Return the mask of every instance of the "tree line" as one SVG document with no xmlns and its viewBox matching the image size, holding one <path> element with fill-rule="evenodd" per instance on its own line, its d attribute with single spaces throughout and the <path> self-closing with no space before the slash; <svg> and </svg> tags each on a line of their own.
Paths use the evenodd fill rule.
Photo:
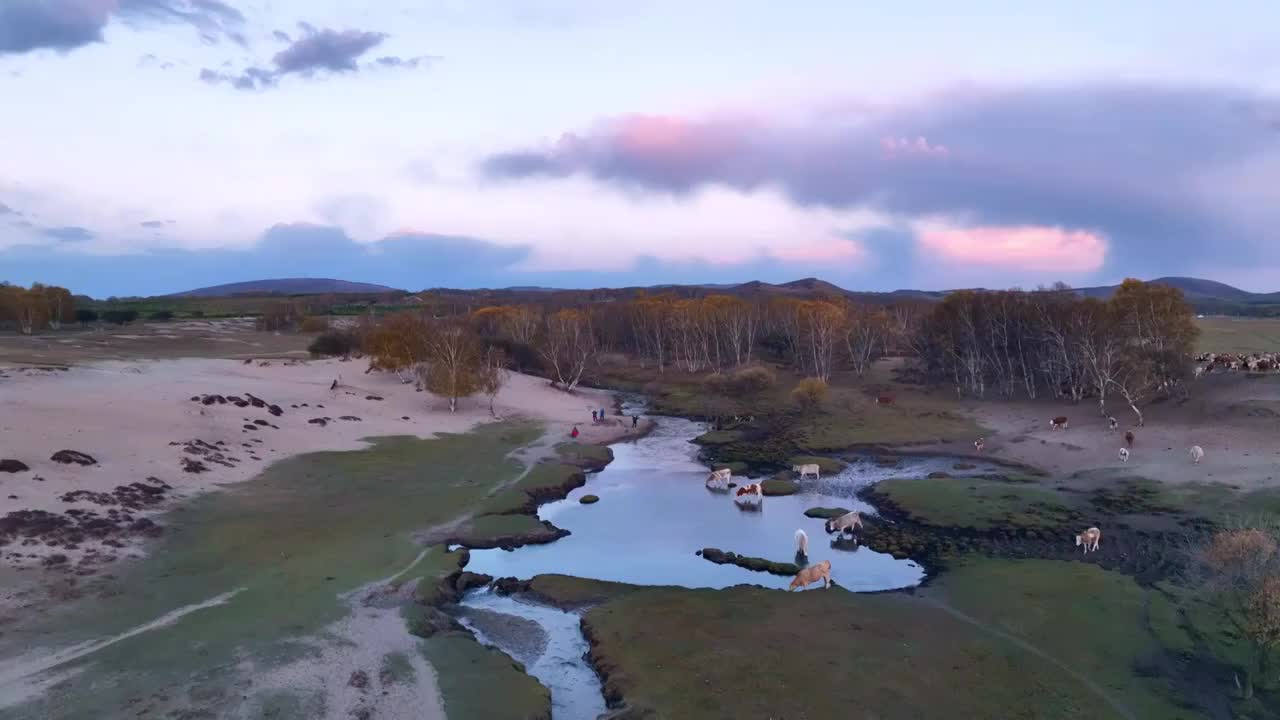
<svg viewBox="0 0 1280 720">
<path fill-rule="evenodd" d="M 30 334 L 48 329 L 59 329 L 64 322 L 74 321 L 76 317 L 75 303 L 70 290 L 61 287 L 36 283 L 27 288 L 0 282 L 0 322 L 12 327 L 22 334 Z"/>
<path fill-rule="evenodd" d="M 957 291 L 941 301 L 905 301 L 887 305 L 862 304 L 844 297 L 736 296 L 713 294 L 698 298 L 645 294 L 593 303 L 496 305 L 439 316 L 441 307 L 404 312 L 371 321 L 362 343 L 379 367 L 404 373 L 442 363 L 451 370 L 427 383 L 459 398 L 476 392 L 491 350 L 516 369 L 546 374 L 556 386 L 572 390 L 589 374 L 601 354 L 622 354 L 661 374 L 670 372 L 717 375 L 767 361 L 784 363 L 799 375 L 825 382 L 838 372 L 864 373 L 876 360 L 887 355 L 906 356 L 915 375 L 924 383 L 950 385 L 959 396 L 1050 397 L 1079 401 L 1093 398 L 1104 415 L 1110 401 L 1123 403 L 1142 421 L 1142 407 L 1157 395 L 1182 393 L 1197 332 L 1191 307 L 1177 289 L 1128 279 L 1108 301 L 1080 297 L 1062 286 L 1034 291 Z"/>
</svg>

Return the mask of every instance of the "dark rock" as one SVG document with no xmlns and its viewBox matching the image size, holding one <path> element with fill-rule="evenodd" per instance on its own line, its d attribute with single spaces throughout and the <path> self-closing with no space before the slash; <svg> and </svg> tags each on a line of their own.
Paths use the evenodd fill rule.
<svg viewBox="0 0 1280 720">
<path fill-rule="evenodd" d="M 800 569 L 795 563 L 779 563 L 758 558 L 738 555 L 732 552 L 726 552 L 716 548 L 705 548 L 697 553 L 705 559 L 716 564 L 732 564 L 753 571 L 761 571 L 783 576 L 792 576 L 799 573 Z"/>
<path fill-rule="evenodd" d="M 349 421 L 360 422 L 363 420 L 356 416 L 347 415 L 345 416 L 340 416 L 339 418 L 340 420 Z"/>
<path fill-rule="evenodd" d="M 0 459 L 0 472 L 15 473 L 28 471 L 30 468 L 25 464 L 15 459 Z"/>
<path fill-rule="evenodd" d="M 215 404 L 226 404 L 226 400 L 223 396 L 214 394 L 215 395 L 204 395 L 201 399 L 202 404 L 207 406 Z"/>
<path fill-rule="evenodd" d="M 385 399 L 380 396 L 373 395 L 369 395 L 364 399 L 374 401 L 381 401 Z"/>
<path fill-rule="evenodd" d="M 277 405 L 272 404 L 267 407 L 268 413 L 274 416 L 280 416 L 283 414 L 283 410 Z"/>
<path fill-rule="evenodd" d="M 323 427 L 328 424 L 326 418 L 314 418 L 307 421 L 310 424 L 314 424 Z"/>
<path fill-rule="evenodd" d="M 928 479 L 947 479 L 952 477 L 949 473 L 941 471 L 933 471 L 935 472 L 930 472 L 927 476 Z"/>
<path fill-rule="evenodd" d="M 464 571 L 459 574 L 454 586 L 457 593 L 461 594 L 473 588 L 486 586 L 493 581 L 492 577 L 488 575 Z"/>
<path fill-rule="evenodd" d="M 500 595 L 508 595 L 528 591 L 530 587 L 529 581 L 521 580 L 514 577 L 501 578 L 493 582 L 493 588 L 496 593 Z"/>
<path fill-rule="evenodd" d="M 363 691 L 368 688 L 370 681 L 368 674 L 362 670 L 357 670 L 352 673 L 349 679 L 348 685 Z"/>
<path fill-rule="evenodd" d="M 83 466 L 90 466 L 98 463 L 93 457 L 79 451 L 67 450 L 60 450 L 52 455 L 50 459 L 55 462 L 66 464 L 77 464 Z"/>
<path fill-rule="evenodd" d="M 244 424 L 243 427 L 246 430 L 255 430 L 255 432 L 258 428 L 256 425 L 252 424 Z"/>
<path fill-rule="evenodd" d="M 46 567 L 51 567 L 68 564 L 68 557 L 63 554 L 52 554 L 43 559 L 42 564 Z"/>
<path fill-rule="evenodd" d="M 815 507 L 807 509 L 804 513 L 805 517 L 825 519 L 832 519 L 847 514 L 849 510 L 842 508 Z"/>
<path fill-rule="evenodd" d="M 256 419 L 252 422 L 257 425 L 265 427 L 271 425 L 268 421 L 261 419 Z"/>
<path fill-rule="evenodd" d="M 265 401 L 250 394 L 246 392 L 246 397 L 251 404 L 255 407 L 264 408 L 268 405 Z"/>
<path fill-rule="evenodd" d="M 799 485 L 795 482 L 791 480 L 781 479 L 770 479 L 761 483 L 761 487 L 762 491 L 765 496 L 785 496 L 794 494 L 800 491 Z"/>
<path fill-rule="evenodd" d="M 190 473 L 201 473 L 206 472 L 210 469 L 201 462 L 190 458 L 183 458 L 183 471 Z"/>
<path fill-rule="evenodd" d="M 587 494 L 580 497 L 579 502 L 585 505 L 593 504 L 599 501 L 599 497 L 595 495 L 591 494 Z"/>
<path fill-rule="evenodd" d="M 402 416 L 401 419 L 404 420 L 410 420 L 410 417 L 408 416 Z"/>
</svg>

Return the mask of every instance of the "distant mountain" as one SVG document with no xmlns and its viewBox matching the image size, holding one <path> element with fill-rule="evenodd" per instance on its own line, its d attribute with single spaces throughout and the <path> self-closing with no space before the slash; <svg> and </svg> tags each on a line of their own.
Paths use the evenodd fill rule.
<svg viewBox="0 0 1280 720">
<path fill-rule="evenodd" d="M 292 295 L 315 294 L 372 293 L 395 292 L 396 290 L 387 286 L 325 278 L 283 278 L 260 280 L 226 284 L 196 289 L 170 295 L 176 297 L 223 297 L 237 295 L 254 295 L 273 294 Z"/>
<path fill-rule="evenodd" d="M 1258 293 L 1243 290 L 1220 282 L 1198 278 L 1184 277 L 1161 277 L 1148 282 L 1169 286 L 1181 290 L 1187 300 L 1194 305 L 1237 304 L 1261 304 L 1280 303 L 1280 292 Z M 1102 286 L 1075 289 L 1080 294 L 1101 299 L 1110 298 L 1118 286 Z"/>
</svg>

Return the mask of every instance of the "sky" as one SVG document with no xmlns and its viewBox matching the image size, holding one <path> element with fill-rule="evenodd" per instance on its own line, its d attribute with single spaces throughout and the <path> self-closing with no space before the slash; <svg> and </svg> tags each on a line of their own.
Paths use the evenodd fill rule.
<svg viewBox="0 0 1280 720">
<path fill-rule="evenodd" d="M 987 1 L 898 3 L 730 0 L 621 2 L 594 0 L 0 0 L 0 281 L 56 283 L 95 297 L 156 294 L 269 277 L 331 277 L 403 287 L 610 286 L 788 280 L 816 276 L 854 290 L 1030 287 L 1060 281 L 1079 286 L 1172 275 L 1207 277 L 1257 291 L 1280 291 L 1280 47 L 1280 4 L 1254 1 L 1017 3 Z"/>
</svg>

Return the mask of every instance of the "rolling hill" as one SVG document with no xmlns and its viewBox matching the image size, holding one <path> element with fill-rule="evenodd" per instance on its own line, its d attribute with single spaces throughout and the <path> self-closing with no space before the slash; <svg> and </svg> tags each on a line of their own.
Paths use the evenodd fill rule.
<svg viewBox="0 0 1280 720">
<path fill-rule="evenodd" d="M 396 292 L 396 289 L 381 285 L 326 278 L 280 278 L 224 284 L 171 294 L 170 297 L 225 297 L 239 295 L 264 295 L 271 294 L 292 295 Z"/>
</svg>

